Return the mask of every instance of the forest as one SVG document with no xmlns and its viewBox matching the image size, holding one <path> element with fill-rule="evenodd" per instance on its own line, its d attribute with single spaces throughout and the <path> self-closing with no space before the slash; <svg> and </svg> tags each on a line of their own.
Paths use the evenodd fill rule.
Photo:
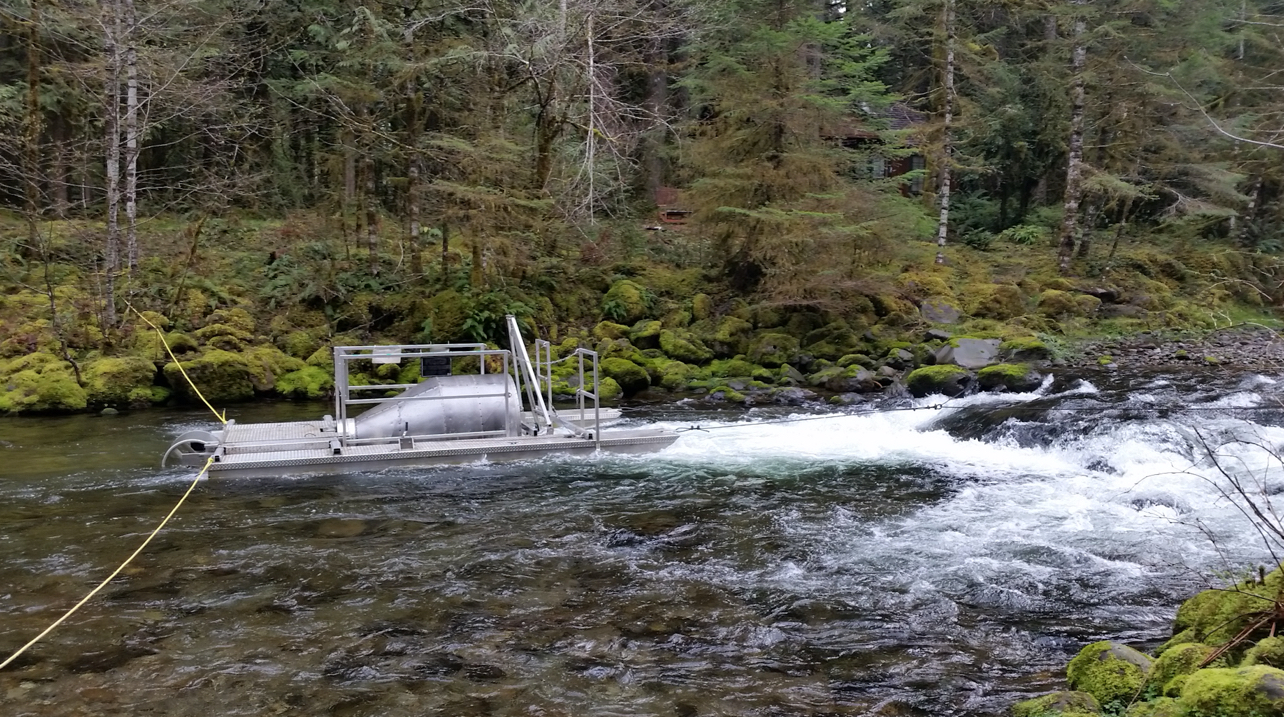
<svg viewBox="0 0 1284 717">
<path fill-rule="evenodd" d="M 0 412 L 51 411 L 168 401 L 171 363 L 138 319 L 143 314 L 169 331 L 170 343 L 212 384 L 234 374 L 220 398 L 325 395 L 328 345 L 388 341 L 497 340 L 507 312 L 555 343 L 592 346 L 631 363 L 612 376 L 623 391 L 717 389 L 734 375 L 839 388 L 883 388 L 953 335 L 1059 347 L 1078 336 L 1270 322 L 1284 289 L 1284 4 L 1276 0 L 614 0 L 271 0 L 13 0 L 0 9 L 0 381 Z"/>
</svg>

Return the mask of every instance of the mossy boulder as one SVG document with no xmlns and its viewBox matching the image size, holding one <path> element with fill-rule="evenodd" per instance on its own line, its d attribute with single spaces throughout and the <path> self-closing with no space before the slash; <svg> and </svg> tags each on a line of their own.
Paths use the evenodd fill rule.
<svg viewBox="0 0 1284 717">
<path fill-rule="evenodd" d="M 1261 640 L 1246 653 L 1240 666 L 1266 665 L 1278 668 L 1284 668 L 1284 637 L 1266 637 Z"/>
<path fill-rule="evenodd" d="M 303 331 L 296 331 L 288 333 L 277 342 L 280 349 L 288 355 L 300 359 L 306 359 L 320 347 L 320 343 L 311 333 Z"/>
<path fill-rule="evenodd" d="M 1203 662 L 1216 648 L 1198 643 L 1184 643 L 1170 647 L 1154 661 L 1142 692 L 1147 697 L 1178 697 L 1187 677 L 1197 671 Z M 1220 667 L 1225 665 L 1215 663 L 1214 667 Z"/>
<path fill-rule="evenodd" d="M 329 371 L 333 372 L 334 366 L 334 357 L 333 348 L 329 346 L 322 346 L 305 359 L 305 364 L 311 366 L 327 369 Z"/>
<path fill-rule="evenodd" d="M 1092 695 L 1082 692 L 1059 692 L 1032 699 L 1019 702 L 1012 707 L 1012 717 L 1085 717 L 1099 715 L 1101 711 L 1098 702 Z"/>
<path fill-rule="evenodd" d="M 238 351 L 242 349 L 253 340 L 253 334 L 230 324 L 217 323 L 206 326 L 194 332 L 194 336 L 204 345 L 226 351 Z"/>
<path fill-rule="evenodd" d="M 615 282 L 603 297 L 602 306 L 602 317 L 628 325 L 634 324 L 645 317 L 649 311 L 651 302 L 648 292 L 640 285 L 628 279 Z"/>
<path fill-rule="evenodd" d="M 1046 361 L 1052 359 L 1052 352 L 1044 342 L 1036 338 L 1030 337 L 1021 337 L 1002 342 L 999 347 L 1000 356 L 1006 361 L 1015 362 L 1023 362 Z"/>
<path fill-rule="evenodd" d="M 283 396 L 296 399 L 316 399 L 323 398 L 332 394 L 334 386 L 332 373 L 316 366 L 304 366 L 304 368 L 285 374 L 275 381 L 275 390 Z"/>
<path fill-rule="evenodd" d="M 1124 713 L 1124 717 L 1187 717 L 1175 698 L 1161 697 L 1151 701 L 1133 703 Z"/>
<path fill-rule="evenodd" d="M 602 340 L 614 340 L 624 338 L 628 338 L 630 331 L 628 326 L 610 321 L 602 321 L 592 329 L 591 334 L 595 339 Z"/>
<path fill-rule="evenodd" d="M 1278 568 L 1265 576 L 1264 582 L 1252 579 L 1241 582 L 1227 589 L 1211 589 L 1200 592 L 1181 605 L 1174 622 L 1174 634 L 1189 630 L 1188 641 L 1218 646 L 1230 640 L 1248 626 L 1254 614 L 1273 607 L 1274 602 L 1281 599 L 1281 589 L 1284 585 L 1284 575 Z M 1266 637 L 1270 629 L 1262 628 L 1260 633 L 1249 635 L 1250 640 Z"/>
<path fill-rule="evenodd" d="M 694 295 L 692 299 L 692 307 L 691 314 L 694 320 L 699 321 L 711 319 L 714 311 L 712 298 L 705 294 L 702 293 Z"/>
<path fill-rule="evenodd" d="M 877 364 L 871 357 L 863 354 L 849 354 L 840 358 L 837 362 L 837 366 L 845 368 L 855 365 L 868 369 L 872 369 L 876 368 Z"/>
<path fill-rule="evenodd" d="M 93 405 L 117 407 L 131 405 L 131 393 L 137 389 L 149 389 L 153 383 L 157 372 L 155 364 L 147 358 L 132 357 L 104 357 L 89 363 L 83 367 L 82 375 L 88 402 Z"/>
<path fill-rule="evenodd" d="M 747 356 L 750 361 L 765 367 L 777 368 L 789 362 L 798 351 L 800 342 L 795 337 L 782 333 L 765 333 L 759 335 L 750 341 Z"/>
<path fill-rule="evenodd" d="M 634 325 L 627 335 L 632 344 L 643 350 L 659 348 L 659 339 L 662 328 L 661 322 L 657 320 L 643 320 Z"/>
<path fill-rule="evenodd" d="M 689 332 L 684 330 L 663 330 L 660 335 L 660 349 L 670 358 L 690 364 L 703 364 L 713 358 L 713 353 L 702 342 Z"/>
<path fill-rule="evenodd" d="M 618 400 L 624 395 L 624 391 L 618 382 L 614 379 L 608 377 L 602 379 L 599 383 L 598 390 L 598 394 L 600 402 L 613 402 Z"/>
<path fill-rule="evenodd" d="M 756 365 L 748 361 L 741 359 L 731 359 L 729 360 L 716 360 L 710 365 L 709 370 L 712 375 L 718 377 L 751 377 L 756 373 L 762 371 L 762 367 Z"/>
<path fill-rule="evenodd" d="M 1026 297 L 1019 287 L 1009 284 L 990 284 L 973 287 L 969 287 L 968 292 L 973 298 L 972 314 L 977 317 L 1003 321 L 1026 314 Z"/>
<path fill-rule="evenodd" d="M 691 329 L 712 352 L 716 357 L 727 358 L 746 353 L 753 326 L 749 322 L 734 316 L 725 316 L 715 320 L 705 320 L 692 325 Z"/>
<path fill-rule="evenodd" d="M 604 376 L 615 381 L 622 390 L 625 395 L 632 395 L 647 389 L 650 384 L 649 376 L 643 367 L 632 361 L 621 358 L 606 358 L 600 362 L 600 368 Z"/>
<path fill-rule="evenodd" d="M 952 397 L 962 396 L 971 384 L 973 376 L 966 370 L 954 365 L 922 366 L 906 376 L 906 387 L 914 397 L 924 397 L 937 394 Z"/>
<path fill-rule="evenodd" d="M 1177 702 L 1181 714 L 1194 716 L 1261 717 L 1284 714 L 1284 671 L 1264 664 L 1249 667 L 1233 668 L 1206 668 L 1195 672 L 1186 678 Z"/>
<path fill-rule="evenodd" d="M 1092 694 L 1107 712 L 1119 712 L 1140 695 L 1152 668 L 1152 658 L 1130 647 L 1110 641 L 1101 641 L 1084 647 L 1067 667 L 1067 678 L 1071 689 Z"/>
<path fill-rule="evenodd" d="M 1041 293 L 1037 303 L 1037 312 L 1041 315 L 1055 319 L 1070 317 L 1085 317 L 1095 315 L 1102 302 L 1096 297 L 1084 294 L 1074 294 L 1067 292 L 1050 289 Z"/>
<path fill-rule="evenodd" d="M 221 324 L 230 327 L 236 332 L 250 335 L 254 334 L 257 324 L 253 317 L 244 308 L 237 308 L 223 309 L 213 312 L 207 319 L 205 323 L 207 327 L 213 325 Z"/>
<path fill-rule="evenodd" d="M 864 346 L 860 337 L 844 322 L 839 321 L 828 324 L 818 329 L 808 332 L 801 343 L 807 352 L 816 357 L 834 361 L 845 355 L 859 353 Z"/>
<path fill-rule="evenodd" d="M 1024 364 L 999 364 L 982 368 L 977 375 L 978 383 L 983 390 L 994 391 L 1028 392 L 1036 389 L 1041 385 L 1043 377 L 1039 372 Z"/>
<path fill-rule="evenodd" d="M 88 404 L 87 392 L 76 382 L 74 373 L 70 364 L 48 353 L 38 352 L 13 359 L 6 363 L 0 361 L 0 413 L 44 413 L 77 411 L 85 409 Z"/>
<path fill-rule="evenodd" d="M 273 346 L 258 346 L 242 354 L 250 373 L 251 381 L 256 391 L 263 393 L 274 391 L 277 379 L 289 373 L 304 369 L 306 365 L 304 361 L 286 354 Z M 391 376 L 385 377 L 395 379 L 400 367 L 394 364 L 380 365 L 378 369 L 391 368 Z"/>
<path fill-rule="evenodd" d="M 251 370 L 244 356 L 221 350 L 211 350 L 198 357 L 182 363 L 182 368 L 207 400 L 212 403 L 245 401 L 254 397 L 255 393 Z M 172 362 L 165 365 L 163 371 L 170 385 L 174 387 L 178 394 L 188 401 L 200 400 L 184 378 L 178 364 Z"/>
<path fill-rule="evenodd" d="M 643 366 L 647 360 L 642 351 L 630 343 L 628 339 L 617 339 L 612 341 L 603 341 L 598 344 L 595 349 L 599 355 L 599 359 L 618 358 L 624 359 Z"/>
<path fill-rule="evenodd" d="M 685 389 L 691 377 L 697 368 L 676 360 L 664 364 L 658 385 L 668 390 L 675 391 Z"/>
</svg>

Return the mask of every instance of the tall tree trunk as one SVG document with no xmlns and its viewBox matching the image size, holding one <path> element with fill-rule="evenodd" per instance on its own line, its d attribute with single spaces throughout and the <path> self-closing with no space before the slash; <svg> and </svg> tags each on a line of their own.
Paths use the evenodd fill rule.
<svg viewBox="0 0 1284 717">
<path fill-rule="evenodd" d="M 121 31 L 119 0 L 100 0 L 105 51 L 108 67 L 105 73 L 104 112 L 104 141 L 106 152 L 105 180 L 106 186 L 106 209 L 105 286 L 104 317 L 108 328 L 114 328 L 116 323 L 116 311 L 114 302 L 115 280 L 119 265 L 120 241 L 119 231 L 120 173 L 120 89 L 121 55 L 118 39 Z"/>
<path fill-rule="evenodd" d="M 946 61 L 944 75 L 944 85 L 945 91 L 944 106 L 942 152 L 941 182 L 939 194 L 939 212 L 937 234 L 938 251 L 935 260 L 935 264 L 945 264 L 944 249 L 947 243 L 952 173 L 952 117 L 955 100 L 954 66 L 955 56 L 954 0 L 945 0 L 943 9 L 946 38 Z"/>
<path fill-rule="evenodd" d="M 126 39 L 125 57 L 126 85 L 125 144 L 125 185 L 124 196 L 127 225 L 126 236 L 129 276 L 134 276 L 138 265 L 139 253 L 137 237 L 137 203 L 139 140 L 139 109 L 137 63 L 137 17 L 134 0 L 124 0 Z"/>
<path fill-rule="evenodd" d="M 419 148 L 419 143 L 422 121 L 420 116 L 422 101 L 418 79 L 412 74 L 407 81 L 405 90 L 406 110 L 407 142 L 409 149 L 408 165 L 407 210 L 409 221 L 409 242 L 411 254 L 410 268 L 413 275 L 422 276 L 423 268 L 420 241 L 421 230 L 420 215 L 422 197 L 421 178 L 421 158 Z M 410 11 L 407 9 L 407 28 L 402 39 L 410 62 L 414 62 L 414 39 L 410 29 Z"/>
<path fill-rule="evenodd" d="M 1086 47 L 1085 43 L 1086 21 L 1083 15 L 1083 10 L 1086 0 L 1072 0 L 1078 10 L 1073 25 L 1073 42 L 1071 58 L 1072 84 L 1071 132 L 1069 139 L 1069 148 L 1064 207 L 1064 214 L 1058 256 L 1059 271 L 1063 274 L 1068 273 L 1074 252 L 1082 187 L 1083 141 L 1084 132 Z"/>
<path fill-rule="evenodd" d="M 36 0 L 32 0 L 29 7 L 30 16 L 27 25 L 27 88 L 23 161 L 25 208 L 28 231 L 29 251 L 35 251 L 40 242 L 39 236 L 41 155 L 40 144 L 42 129 L 42 114 L 40 104 L 40 78 L 39 7 Z"/>
<path fill-rule="evenodd" d="M 71 137 L 71 132 L 68 121 L 62 112 L 56 112 L 51 125 L 51 137 L 53 144 L 49 182 L 49 191 L 51 192 L 54 211 L 59 220 L 67 218 L 70 207 L 70 197 L 69 188 L 71 181 L 69 176 L 68 147 Z"/>
<path fill-rule="evenodd" d="M 645 112 L 652 123 L 652 129 L 647 133 L 642 147 L 647 196 L 653 202 L 658 202 L 660 190 L 664 183 L 664 164 L 662 155 L 667 133 L 666 123 L 663 118 L 668 104 L 668 74 L 666 68 L 666 49 L 662 41 L 657 40 L 650 50 L 647 64 L 651 69 L 648 76 L 647 93 L 644 103 Z"/>
<path fill-rule="evenodd" d="M 1243 220 L 1239 227 L 1236 238 L 1242 245 L 1247 245 L 1251 239 L 1250 235 L 1256 214 L 1257 206 L 1260 198 L 1262 186 L 1262 179 L 1260 175 L 1255 178 L 1252 189 L 1248 193 L 1249 200 L 1243 215 Z"/>
</svg>

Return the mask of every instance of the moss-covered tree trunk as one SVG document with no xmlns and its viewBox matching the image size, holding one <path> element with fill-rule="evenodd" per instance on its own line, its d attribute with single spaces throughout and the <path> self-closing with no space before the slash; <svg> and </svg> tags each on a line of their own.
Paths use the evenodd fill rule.
<svg viewBox="0 0 1284 717">
<path fill-rule="evenodd" d="M 1069 273 L 1078 229 L 1078 218 L 1082 189 L 1084 120 L 1085 108 L 1086 20 L 1082 14 L 1085 0 L 1073 0 L 1076 10 L 1073 27 L 1073 43 L 1071 53 L 1072 86 L 1071 91 L 1071 128 L 1070 132 L 1063 218 L 1058 255 L 1058 266 L 1062 274 Z"/>
</svg>

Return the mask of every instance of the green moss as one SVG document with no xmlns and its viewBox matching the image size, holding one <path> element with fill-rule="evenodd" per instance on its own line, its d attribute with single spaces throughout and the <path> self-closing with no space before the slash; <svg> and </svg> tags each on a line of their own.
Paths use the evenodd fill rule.
<svg viewBox="0 0 1284 717">
<path fill-rule="evenodd" d="M 135 390 L 148 391 L 156 376 L 156 366 L 149 360 L 137 357 L 108 357 L 96 360 L 83 367 L 82 374 L 88 402 L 95 405 L 110 406 L 125 406 L 133 403 L 132 394 Z"/>
<path fill-rule="evenodd" d="M 1041 361 L 1050 360 L 1053 356 L 1049 347 L 1042 341 L 1033 337 L 1020 337 L 1005 341 L 999 346 L 1001 355 L 1009 361 Z"/>
<path fill-rule="evenodd" d="M 1088 717 L 1100 714 L 1100 707 L 1097 701 L 1092 695 L 1081 692 L 1059 692 L 1016 703 L 1012 708 L 1013 717 Z"/>
<path fill-rule="evenodd" d="M 1207 668 L 1196 672 L 1187 677 L 1177 702 L 1183 714 L 1204 717 L 1265 717 L 1284 713 L 1284 671 L 1264 664 L 1241 668 Z"/>
<path fill-rule="evenodd" d="M 199 357 L 182 363 L 182 367 L 208 401 L 212 403 L 244 401 L 254 397 L 254 387 L 249 366 L 241 355 L 219 350 L 211 350 Z M 199 400 L 180 372 L 178 364 L 168 362 L 163 369 L 168 382 L 187 401 Z"/>
<path fill-rule="evenodd" d="M 1176 697 L 1180 692 L 1185 677 L 1195 672 L 1201 664 L 1216 648 L 1197 643 L 1185 643 L 1172 646 L 1167 650 L 1154 662 L 1142 692 L 1147 698 L 1164 696 Z M 1219 664 L 1213 666 L 1218 667 L 1223 666 Z"/>
<path fill-rule="evenodd" d="M 331 395 L 334 387 L 332 374 L 316 366 L 307 366 L 303 368 L 283 375 L 276 381 L 275 386 L 276 391 L 283 396 L 298 399 L 318 399 Z"/>
<path fill-rule="evenodd" d="M 1248 650 L 1240 666 L 1266 665 L 1278 668 L 1284 668 L 1284 637 L 1265 637 Z"/>
<path fill-rule="evenodd" d="M 690 378 L 694 373 L 696 368 L 679 361 L 670 361 L 664 365 L 659 383 L 664 388 L 670 390 L 682 390 L 686 387 Z"/>
<path fill-rule="evenodd" d="M 716 360 L 710 366 L 710 370 L 713 376 L 722 377 L 749 377 L 762 370 L 762 368 L 745 360 L 735 359 L 728 360 Z"/>
<path fill-rule="evenodd" d="M 846 368 L 853 365 L 857 365 L 868 369 L 872 369 L 877 365 L 875 361 L 867 355 L 861 354 L 849 354 L 840 358 L 837 363 L 838 367 Z"/>
<path fill-rule="evenodd" d="M 1039 386 L 1042 381 L 1042 376 L 1027 365 L 1021 364 L 998 364 L 982 368 L 978 373 L 977 377 L 981 387 L 986 390 L 1000 389 L 1020 392 L 1033 390 Z"/>
<path fill-rule="evenodd" d="M 1190 629 L 1190 640 L 1218 646 L 1230 640 L 1247 626 L 1255 614 L 1271 608 L 1276 600 L 1281 599 L 1281 588 L 1284 584 L 1284 576 L 1278 568 L 1265 576 L 1265 583 L 1249 580 L 1237 584 L 1228 589 L 1213 589 L 1202 591 L 1182 604 L 1178 611 L 1174 624 L 1174 632 L 1178 633 Z M 1269 631 L 1265 629 L 1248 637 L 1254 639 L 1265 637 Z"/>
<path fill-rule="evenodd" d="M 1095 297 L 1083 294 L 1078 295 L 1058 290 L 1050 289 L 1043 292 L 1038 299 L 1037 308 L 1038 313 L 1049 318 L 1080 317 L 1093 316 L 1101 306 L 1101 300 Z"/>
<path fill-rule="evenodd" d="M 949 396 L 955 396 L 960 395 L 967 379 L 970 375 L 965 369 L 952 365 L 938 365 L 921 367 L 911 372 L 906 378 L 906 386 L 914 396 L 921 397 L 939 393 Z"/>
<path fill-rule="evenodd" d="M 430 326 L 430 340 L 436 342 L 449 342 L 465 338 L 464 325 L 471 315 L 471 310 L 465 297 L 452 289 L 435 293 L 425 304 L 420 324 Z"/>
<path fill-rule="evenodd" d="M 1112 356 L 1108 355 L 1099 356 L 1096 362 L 1098 365 L 1105 366 L 1114 363 Z"/>
<path fill-rule="evenodd" d="M 599 382 L 598 393 L 600 401 L 604 402 L 612 402 L 618 400 L 623 396 L 624 392 L 619 383 L 608 377 L 603 379 Z"/>
<path fill-rule="evenodd" d="M 710 297 L 702 293 L 698 293 L 692 299 L 692 317 L 697 321 L 712 319 L 713 311 L 713 303 Z"/>
<path fill-rule="evenodd" d="M 747 355 L 749 360 L 766 367 L 776 368 L 792 360 L 799 350 L 799 341 L 795 337 L 782 333 L 763 333 L 752 339 L 749 344 Z"/>
<path fill-rule="evenodd" d="M 713 358 L 713 353 L 689 332 L 681 330 L 663 330 L 660 335 L 660 349 L 670 358 L 690 364 L 702 364 Z"/>
<path fill-rule="evenodd" d="M 252 316 L 244 309 L 239 307 L 228 309 L 218 310 L 211 314 L 206 322 L 207 327 L 218 323 L 229 327 L 238 334 L 253 335 L 256 329 L 256 323 Z"/>
<path fill-rule="evenodd" d="M 612 285 L 603 297 L 602 306 L 602 317 L 625 324 L 631 325 L 646 317 L 650 309 L 649 295 L 643 287 L 630 280 L 621 280 Z"/>
<path fill-rule="evenodd" d="M 711 398 L 720 399 L 736 403 L 744 403 L 747 399 L 742 393 L 724 385 L 713 388 L 709 394 Z"/>
<path fill-rule="evenodd" d="M 644 320 L 638 322 L 627 334 L 631 343 L 642 349 L 653 349 L 659 347 L 659 337 L 662 330 L 662 325 L 660 321 L 652 320 Z"/>
<path fill-rule="evenodd" d="M 972 303 L 971 313 L 977 317 L 1003 321 L 1026 314 L 1026 297 L 1019 287 L 1009 284 L 993 284 L 964 288 L 964 294 L 980 297 Z"/>
<path fill-rule="evenodd" d="M 802 343 L 806 351 L 816 357 L 832 360 L 836 360 L 846 355 L 860 353 L 864 346 L 860 337 L 844 322 L 834 322 L 808 333 L 804 338 Z"/>
<path fill-rule="evenodd" d="M 1072 689 L 1089 693 L 1098 700 L 1105 712 L 1119 713 L 1139 695 L 1151 668 L 1152 659 L 1133 648 L 1108 641 L 1103 641 L 1087 645 L 1067 666 L 1067 679 Z"/>
<path fill-rule="evenodd" d="M 280 339 L 279 346 L 286 354 L 299 359 L 306 359 L 320 347 L 320 343 L 310 332 L 300 331 L 294 331 Z"/>
<path fill-rule="evenodd" d="M 602 340 L 614 340 L 628 337 L 630 327 L 609 321 L 602 321 L 592 329 L 591 334 L 595 339 Z"/>
<path fill-rule="evenodd" d="M 1125 711 L 1125 717 L 1184 717 L 1183 710 L 1174 698 L 1162 697 L 1155 700 L 1146 702 L 1136 702 Z M 1185 677 L 1177 679 L 1184 681 Z"/>
<path fill-rule="evenodd" d="M 609 379 L 613 379 L 622 390 L 625 395 L 631 395 L 645 390 L 650 384 L 650 379 L 645 369 L 632 361 L 621 358 L 605 358 L 599 365 L 603 375 Z"/>
<path fill-rule="evenodd" d="M 0 380 L 0 412 L 23 413 L 52 413 L 84 410 L 87 405 L 87 392 L 76 382 L 70 364 L 56 359 L 52 362 L 22 357 L 11 362 L 5 369 L 10 374 Z M 34 366 L 29 369 L 22 366 Z M 21 370 L 12 371 L 16 367 Z"/>
<path fill-rule="evenodd" d="M 322 346 L 305 359 L 305 365 L 313 366 L 324 368 L 332 372 L 334 367 L 334 353 L 332 348 L 328 346 Z"/>
<path fill-rule="evenodd" d="M 194 336 L 203 343 L 209 344 L 223 338 L 231 338 L 243 343 L 247 343 L 253 340 L 253 334 L 228 324 L 210 324 L 194 332 Z"/>
<path fill-rule="evenodd" d="M 734 316 L 724 316 L 716 321 L 708 320 L 694 324 L 691 329 L 710 350 L 718 357 L 728 358 L 746 352 L 753 327 L 749 322 Z"/>
<path fill-rule="evenodd" d="M 273 390 L 277 379 L 289 373 L 303 369 L 306 365 L 304 361 L 286 354 L 273 346 L 258 346 L 243 354 L 246 365 L 249 370 L 252 384 L 257 392 L 269 392 Z M 378 368 L 392 368 L 392 374 L 389 378 L 395 379 L 400 367 L 396 365 L 383 365 Z"/>
</svg>

